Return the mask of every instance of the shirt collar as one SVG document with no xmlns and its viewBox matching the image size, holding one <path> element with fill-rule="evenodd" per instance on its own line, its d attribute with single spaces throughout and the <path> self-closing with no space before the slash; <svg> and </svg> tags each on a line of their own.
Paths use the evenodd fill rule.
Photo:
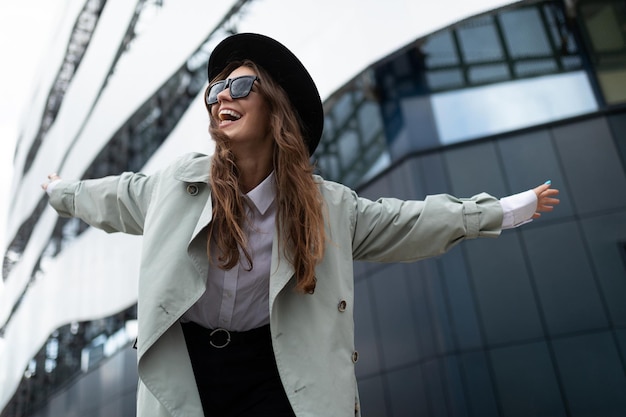
<svg viewBox="0 0 626 417">
<path fill-rule="evenodd" d="M 274 172 L 273 170 L 260 184 L 246 194 L 248 202 L 258 210 L 261 215 L 264 215 L 275 199 L 276 193 L 276 186 Z"/>
</svg>

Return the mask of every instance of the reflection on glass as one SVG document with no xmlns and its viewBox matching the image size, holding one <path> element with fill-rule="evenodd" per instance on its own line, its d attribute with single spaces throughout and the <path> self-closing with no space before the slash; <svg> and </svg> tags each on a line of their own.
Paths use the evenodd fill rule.
<svg viewBox="0 0 626 417">
<path fill-rule="evenodd" d="M 504 56 L 498 33 L 493 21 L 493 16 L 485 16 L 475 18 L 468 22 L 463 26 L 458 29 L 459 40 L 464 61 L 468 63 L 473 63 L 489 61 L 502 60 Z"/>
<path fill-rule="evenodd" d="M 468 71 L 469 81 L 474 84 L 491 83 L 505 80 L 511 78 L 507 64 L 493 64 L 491 65 L 486 65 L 470 67 Z"/>
<path fill-rule="evenodd" d="M 600 2 L 600 4 L 586 5 L 584 7 L 586 19 L 586 23 L 594 50 L 599 53 L 616 52 L 622 50 L 625 45 L 625 41 L 622 35 L 623 30 L 615 10 L 610 2 Z"/>
<path fill-rule="evenodd" d="M 425 61 L 427 68 L 446 66 L 453 65 L 458 65 L 459 62 L 456 49 L 451 31 L 445 30 L 429 36 L 427 42 L 423 45 L 422 50 L 426 58 Z"/>
<path fill-rule="evenodd" d="M 583 71 L 564 74 L 547 76 L 437 94 L 432 96 L 432 105 L 441 144 L 449 144 L 469 139 L 486 136 L 584 114 L 597 110 L 598 106 L 593 94 L 587 75 Z"/>
<path fill-rule="evenodd" d="M 616 104 L 626 102 L 626 3 L 622 0 L 604 0 L 602 1 L 581 1 L 580 8 L 582 18 L 584 22 L 583 27 L 585 38 L 592 52 L 592 63 L 596 72 L 597 79 L 607 104 Z"/>
<path fill-rule="evenodd" d="M 614 70 L 605 70 L 598 73 L 598 78 L 601 86 L 604 93 L 606 102 L 612 104 L 622 103 L 626 101 L 626 70 L 622 69 L 618 69 Z"/>
<path fill-rule="evenodd" d="M 545 55 L 551 55 L 552 51 L 541 18 L 539 9 L 533 7 L 513 10 L 501 13 L 499 17 L 508 51 L 512 58 L 526 58 L 530 56 Z"/>
<path fill-rule="evenodd" d="M 538 75 L 545 74 L 549 74 L 557 72 L 557 64 L 553 58 L 549 58 L 547 59 L 543 59 L 531 61 L 519 62 L 515 64 L 515 72 L 518 77 L 525 77 Z M 580 62 L 578 62 L 578 66 L 580 66 Z"/>
<path fill-rule="evenodd" d="M 428 87 L 432 90 L 435 91 L 462 87 L 464 82 L 462 71 L 459 69 L 448 69 L 450 70 L 428 71 L 425 75 Z"/>
</svg>

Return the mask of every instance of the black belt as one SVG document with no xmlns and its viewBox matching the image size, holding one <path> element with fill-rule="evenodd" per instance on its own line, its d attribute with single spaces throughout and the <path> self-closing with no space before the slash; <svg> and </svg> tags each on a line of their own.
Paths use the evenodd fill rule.
<svg viewBox="0 0 626 417">
<path fill-rule="evenodd" d="M 222 328 L 212 329 L 208 329 L 193 322 L 181 323 L 185 331 L 185 337 L 197 343 L 207 342 L 209 346 L 220 349 L 229 346 L 258 343 L 264 340 L 271 340 L 269 324 L 255 329 L 239 332 L 231 331 Z"/>
</svg>

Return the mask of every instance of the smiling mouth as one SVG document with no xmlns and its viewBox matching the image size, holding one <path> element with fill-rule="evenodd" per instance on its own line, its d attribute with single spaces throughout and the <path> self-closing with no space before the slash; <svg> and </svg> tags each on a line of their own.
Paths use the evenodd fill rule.
<svg viewBox="0 0 626 417">
<path fill-rule="evenodd" d="M 220 110 L 218 116 L 221 122 L 228 121 L 235 121 L 239 120 L 242 116 L 242 115 L 232 110 L 228 109 L 223 109 L 225 110 Z"/>
</svg>

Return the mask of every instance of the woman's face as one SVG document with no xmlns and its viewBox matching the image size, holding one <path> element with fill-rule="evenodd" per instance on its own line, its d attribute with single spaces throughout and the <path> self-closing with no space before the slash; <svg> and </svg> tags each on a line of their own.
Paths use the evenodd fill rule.
<svg viewBox="0 0 626 417">
<path fill-rule="evenodd" d="M 230 138 L 232 150 L 249 149 L 256 152 L 266 147 L 272 147 L 273 141 L 270 132 L 270 117 L 269 110 L 266 100 L 259 92 L 258 84 L 261 80 L 255 81 L 249 94 L 244 98 L 233 99 L 230 94 L 230 88 L 226 88 L 217 95 L 217 102 L 211 106 L 212 117 L 217 121 L 219 128 Z M 229 74 L 227 78 L 231 79 L 246 75 L 257 76 L 251 67 L 240 66 Z"/>
</svg>

